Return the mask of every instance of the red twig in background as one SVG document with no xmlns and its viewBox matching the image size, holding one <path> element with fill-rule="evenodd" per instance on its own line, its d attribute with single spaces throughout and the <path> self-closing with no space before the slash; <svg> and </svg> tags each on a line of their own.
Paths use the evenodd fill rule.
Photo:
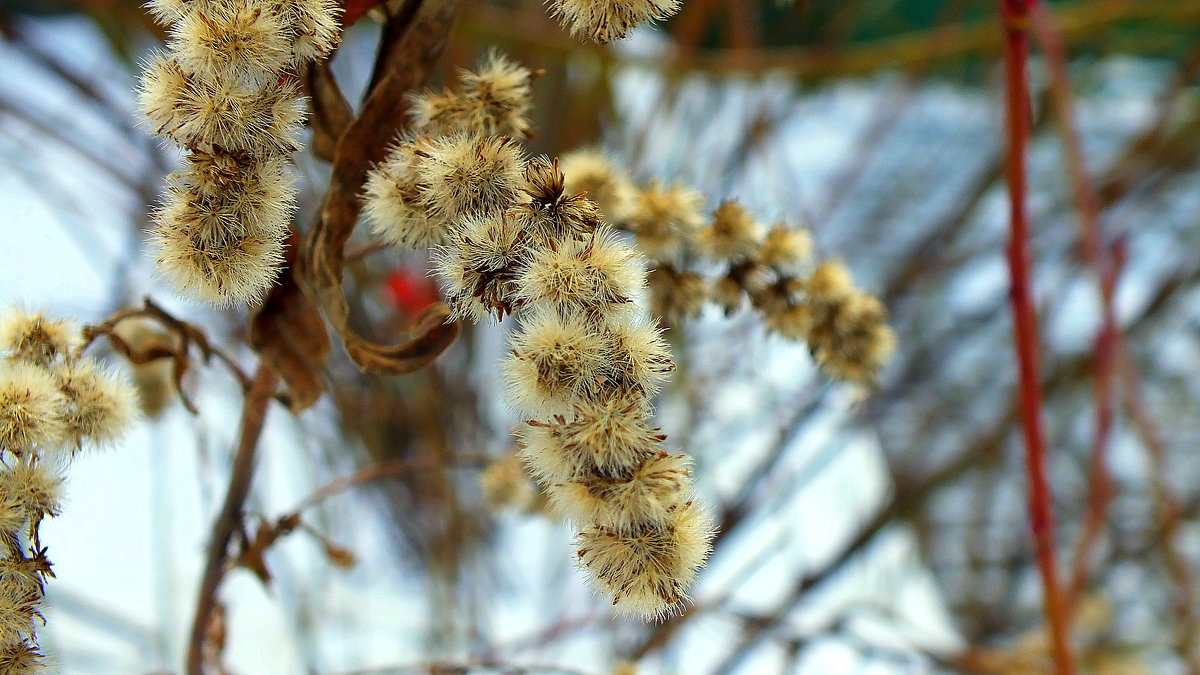
<svg viewBox="0 0 1200 675">
<path fill-rule="evenodd" d="M 1151 478 L 1155 497 L 1158 525 L 1162 533 L 1164 564 L 1175 586 L 1175 592 L 1171 594 L 1171 605 L 1176 618 L 1175 633 L 1176 647 L 1184 658 L 1188 674 L 1195 675 L 1200 672 L 1200 645 L 1194 637 L 1200 629 L 1200 618 L 1194 610 L 1195 597 L 1192 566 L 1181 550 L 1183 507 L 1167 477 L 1166 451 L 1161 433 L 1145 402 L 1139 370 L 1126 342 L 1119 335 L 1117 349 L 1124 389 L 1123 404 L 1134 429 L 1146 447 L 1151 465 Z"/>
<path fill-rule="evenodd" d="M 1064 156 L 1073 198 L 1079 215 L 1081 257 L 1094 270 L 1099 282 L 1102 317 L 1095 343 L 1095 375 L 1094 394 L 1096 409 L 1095 429 L 1091 451 L 1088 496 L 1084 517 L 1075 553 L 1067 598 L 1071 607 L 1076 606 L 1089 582 L 1091 554 L 1102 528 L 1112 489 L 1107 460 L 1107 451 L 1114 415 L 1113 376 L 1116 344 L 1119 330 L 1114 309 L 1114 296 L 1123 256 L 1119 247 L 1107 261 L 1104 254 L 1099 195 L 1086 167 L 1079 130 L 1075 119 L 1066 50 L 1061 36 L 1050 13 L 1036 4 L 1030 11 L 1031 27 L 1046 57 L 1052 108 L 1057 116 L 1064 149 Z"/>
<path fill-rule="evenodd" d="M 1029 40 L 1026 30 L 1029 11 L 1037 0 L 998 0 L 1004 20 L 1005 97 L 1007 142 L 1006 173 L 1010 203 L 1010 239 L 1007 249 L 1011 286 L 1010 300 L 1014 316 L 1014 336 L 1018 368 L 1019 410 L 1026 451 L 1030 520 L 1038 566 L 1042 577 L 1044 611 L 1057 673 L 1072 675 L 1075 668 L 1069 644 L 1069 612 L 1058 580 L 1054 517 L 1048 477 L 1046 437 L 1043 424 L 1038 357 L 1037 321 L 1032 292 L 1029 229 L 1026 211 L 1026 152 L 1031 128 L 1028 71 Z"/>
</svg>

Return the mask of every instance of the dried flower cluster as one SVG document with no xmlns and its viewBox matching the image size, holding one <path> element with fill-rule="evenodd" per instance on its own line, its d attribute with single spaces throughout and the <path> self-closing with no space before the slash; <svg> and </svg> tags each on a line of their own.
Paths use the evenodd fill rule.
<svg viewBox="0 0 1200 675">
<path fill-rule="evenodd" d="M 44 621 L 41 612 L 45 580 L 54 573 L 39 538 L 40 522 L 59 513 L 63 472 L 74 454 L 84 447 L 111 443 L 127 430 L 136 413 L 135 390 L 91 360 L 79 357 L 80 332 L 71 324 L 12 309 L 0 319 L 0 553 L 0 672 L 13 675 L 44 671 L 44 659 L 37 642 L 37 624 Z"/>
<path fill-rule="evenodd" d="M 172 180 L 154 217 L 158 270 L 183 293 L 213 304 L 250 303 L 262 297 L 276 277 L 294 205 L 295 187 L 285 171 L 288 155 L 299 148 L 298 135 L 305 114 L 294 70 L 303 64 L 326 55 L 337 42 L 339 4 L 334 0 L 152 0 L 148 4 L 153 16 L 169 27 L 169 44 L 145 65 L 139 92 L 140 106 L 154 132 L 187 149 L 186 166 Z"/>
<path fill-rule="evenodd" d="M 682 0 L 549 0 L 551 14 L 559 19 L 564 26 L 568 28 L 573 36 L 582 40 L 605 43 L 624 38 L 634 27 L 645 22 L 665 19 L 678 11 Z"/>
<path fill-rule="evenodd" d="M 568 190 L 557 159 L 527 158 L 515 138 L 525 133 L 532 72 L 493 55 L 478 72 L 464 74 L 460 92 L 424 93 L 413 100 L 414 134 L 400 139 L 386 160 L 372 171 L 367 184 L 364 211 L 375 235 L 404 246 L 436 246 L 437 271 L 455 318 L 473 321 L 514 314 L 519 321 L 504 368 L 512 404 L 531 420 L 521 429 L 521 459 L 548 492 L 554 509 L 578 524 L 578 561 L 620 610 L 645 617 L 676 611 L 710 548 L 711 522 L 693 498 L 688 456 L 664 450 L 664 437 L 652 424 L 651 399 L 675 366 L 659 328 L 634 303 L 646 286 L 644 263 L 636 250 L 602 220 L 598 204 Z M 510 466 L 497 465 L 486 477 L 489 494 L 504 502 L 516 481 Z"/>
<path fill-rule="evenodd" d="M 634 233 L 640 249 L 652 258 L 649 286 L 652 312 L 672 325 L 697 315 L 708 301 L 730 314 L 748 303 L 761 313 L 769 329 L 784 337 L 807 343 L 816 362 L 833 378 L 865 384 L 873 383 L 894 347 L 894 335 L 887 323 L 887 311 L 877 298 L 855 287 L 846 267 L 838 260 L 814 261 L 811 237 L 805 229 L 781 224 L 766 228 L 737 202 L 725 202 L 707 217 L 701 194 L 682 186 L 667 187 L 655 182 L 636 188 L 628 176 L 599 151 L 585 150 L 570 153 L 562 159 L 569 192 L 585 192 L 599 203 L 606 220 Z"/>
</svg>

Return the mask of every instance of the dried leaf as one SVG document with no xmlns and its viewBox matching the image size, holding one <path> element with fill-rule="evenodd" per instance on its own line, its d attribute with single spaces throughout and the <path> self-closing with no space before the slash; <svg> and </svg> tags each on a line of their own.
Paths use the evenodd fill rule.
<svg viewBox="0 0 1200 675">
<path fill-rule="evenodd" d="M 396 345 L 378 345 L 355 333 L 349 325 L 349 308 L 342 285 L 344 248 L 356 224 L 361 210 L 360 194 L 369 168 L 381 159 L 404 122 L 408 93 L 424 84 L 444 48 L 452 22 L 458 11 L 460 0 L 444 0 L 440 2 L 409 2 L 385 24 L 371 88 L 360 114 L 340 135 L 334 158 L 329 187 L 315 225 L 308 231 L 299 274 L 317 299 L 327 319 L 344 342 L 348 353 L 361 370 L 387 374 L 406 373 L 426 365 L 456 339 L 458 326 L 446 323 L 446 308 L 436 304 L 420 319 L 408 340 Z"/>
<path fill-rule="evenodd" d="M 279 284 L 275 286 L 252 320 L 250 328 L 250 344 L 279 374 L 287 388 L 289 406 L 293 412 L 298 412 L 312 405 L 325 390 L 321 370 L 331 348 L 325 325 L 315 304 L 302 290 L 296 281 L 294 260 L 300 255 L 300 240 L 294 229 L 289 237 L 285 261 Z"/>
</svg>

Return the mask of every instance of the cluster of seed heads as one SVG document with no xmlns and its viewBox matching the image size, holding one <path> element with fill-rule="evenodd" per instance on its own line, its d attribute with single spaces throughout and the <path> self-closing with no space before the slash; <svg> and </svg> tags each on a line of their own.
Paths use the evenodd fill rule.
<svg viewBox="0 0 1200 675">
<path fill-rule="evenodd" d="M 730 315 L 748 304 L 761 314 L 768 328 L 786 338 L 807 343 L 816 362 L 833 378 L 871 385 L 894 348 L 894 335 L 887 323 L 887 311 L 877 298 L 855 287 L 846 267 L 838 259 L 815 260 L 811 236 L 805 229 L 781 224 L 766 228 L 737 202 L 724 202 L 710 215 L 705 213 L 703 196 L 690 188 L 651 183 L 639 189 L 623 171 L 597 150 L 582 150 L 567 154 L 561 163 L 568 179 L 567 190 L 584 192 L 597 201 L 606 220 L 634 234 L 639 247 L 652 259 L 649 286 L 652 313 L 673 325 L 698 315 L 706 303 L 713 303 Z"/>
<path fill-rule="evenodd" d="M 411 104 L 412 132 L 397 141 L 385 161 L 373 169 L 366 184 L 364 213 L 374 235 L 401 246 L 432 247 L 442 289 L 455 318 L 474 322 L 513 315 L 518 322 L 503 369 L 509 388 L 509 403 L 530 420 L 521 427 L 521 460 L 548 493 L 550 506 L 578 526 L 577 561 L 620 611 L 643 616 L 657 616 L 677 610 L 710 549 L 711 521 L 693 498 L 688 456 L 665 450 L 664 437 L 653 425 L 651 399 L 675 367 L 659 326 L 634 304 L 647 285 L 644 261 L 623 235 L 604 223 L 598 203 L 569 189 L 558 159 L 527 158 L 518 139 L 526 134 L 532 72 L 493 54 L 475 73 L 463 73 L 458 90 L 417 94 Z M 496 501 L 532 501 L 505 485 L 517 476 L 508 462 L 487 475 L 488 492 Z"/>
<path fill-rule="evenodd" d="M 11 309 L 0 320 L 0 672 L 10 675 L 44 672 L 46 668 L 37 640 L 37 626 L 44 622 L 41 610 L 46 579 L 53 576 L 52 566 L 38 535 L 42 520 L 59 514 L 63 473 L 74 455 L 84 448 L 107 445 L 125 433 L 136 415 L 136 390 L 91 360 L 77 354 L 82 334 L 70 323 Z"/>
<path fill-rule="evenodd" d="M 295 188 L 285 169 L 289 155 L 300 147 L 298 137 L 305 113 L 295 69 L 326 54 L 337 44 L 339 4 L 336 0 L 150 0 L 149 11 L 170 30 L 168 44 L 144 65 L 138 100 L 151 130 L 186 149 L 185 167 L 173 176 L 154 218 L 158 269 L 181 293 L 217 305 L 255 302 L 269 289 L 277 273 L 294 206 Z"/>
</svg>

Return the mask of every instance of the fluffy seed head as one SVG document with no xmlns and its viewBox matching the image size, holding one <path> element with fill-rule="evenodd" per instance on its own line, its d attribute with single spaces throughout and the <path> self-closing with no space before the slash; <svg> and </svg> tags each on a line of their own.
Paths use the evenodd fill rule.
<svg viewBox="0 0 1200 675">
<path fill-rule="evenodd" d="M 627 219 L 634 200 L 635 189 L 626 173 L 620 169 L 601 151 L 594 149 L 584 149 L 570 152 L 563 156 L 560 163 L 561 169 L 565 176 L 566 192 L 573 194 L 582 193 L 599 205 L 603 215 L 611 222 L 622 222 Z"/>
<path fill-rule="evenodd" d="M 525 172 L 525 184 L 522 189 L 530 198 L 514 207 L 514 214 L 524 227 L 544 242 L 586 237 L 600 225 L 601 214 L 597 205 L 582 194 L 569 195 L 565 192 L 564 175 L 559 168 L 559 161 L 538 157 L 528 162 Z"/>
<path fill-rule="evenodd" d="M 607 352 L 605 338 L 592 323 L 577 315 L 564 316 L 556 311 L 542 309 L 527 318 L 520 332 L 512 337 L 512 354 L 505 362 L 505 372 L 511 394 L 510 400 L 520 410 L 535 417 L 569 412 L 576 402 L 595 400 L 602 386 Z"/>
<path fill-rule="evenodd" d="M 68 321 L 49 319 L 39 312 L 30 313 L 13 306 L 0 316 L 0 352 L 5 352 L 8 358 L 45 366 L 58 358 L 66 355 L 80 343 L 81 337 L 78 328 Z"/>
<path fill-rule="evenodd" d="M 0 644 L 9 645 L 17 645 L 32 644 L 34 635 L 34 620 L 41 617 L 40 594 L 32 593 L 16 584 L 0 584 Z M 7 674 L 22 671 L 6 670 L 1 671 Z M 0 659 L 3 653 L 6 649 L 0 650 Z"/>
<path fill-rule="evenodd" d="M 610 316 L 615 307 L 631 302 L 644 285 L 644 272 L 636 251 L 618 239 L 611 230 L 605 229 L 595 233 L 587 242 L 567 241 L 558 243 L 557 247 L 539 250 L 532 257 L 526 270 L 518 279 L 518 296 L 528 303 L 548 303 L 565 311 L 588 312 L 600 317 Z"/>
<path fill-rule="evenodd" d="M 689 460 L 686 455 L 661 452 L 645 457 L 633 469 L 614 475 L 590 474 L 550 486 L 549 491 L 552 506 L 558 513 L 576 522 L 593 524 L 616 531 L 628 532 L 646 523 L 659 523 L 669 518 L 672 509 L 685 499 L 689 488 Z"/>
<path fill-rule="evenodd" d="M 514 509 L 527 510 L 534 505 L 537 496 L 535 488 L 522 466 L 520 457 L 515 453 L 511 453 L 491 462 L 485 469 L 480 478 L 480 483 L 486 504 L 494 510 Z"/>
<path fill-rule="evenodd" d="M 839 259 L 830 259 L 821 263 L 804 282 L 803 289 L 810 299 L 820 302 L 836 300 L 854 292 L 855 288 L 849 269 Z"/>
<path fill-rule="evenodd" d="M 267 0 L 266 3 L 277 17 L 290 44 L 290 62 L 296 64 L 318 60 L 328 55 L 337 44 L 340 36 L 339 21 L 342 12 L 341 3 L 336 0 Z"/>
<path fill-rule="evenodd" d="M 860 291 L 856 291 L 831 301 L 810 303 L 810 319 L 806 337 L 816 362 L 832 376 L 839 379 L 866 384 L 874 382 L 880 369 L 894 350 L 895 336 L 887 322 L 887 311 L 878 299 Z"/>
<path fill-rule="evenodd" d="M 64 399 L 54 378 L 44 368 L 30 363 L 9 361 L 0 365 L 0 450 L 20 456 L 32 451 L 36 446 L 54 444 L 62 440 L 64 429 L 61 417 L 64 409 Z"/>
<path fill-rule="evenodd" d="M 712 301 L 724 311 L 726 315 L 730 315 L 740 309 L 743 303 L 746 295 L 741 283 L 736 279 L 729 276 L 722 276 L 712 284 L 711 289 Z"/>
<path fill-rule="evenodd" d="M 704 224 L 702 195 L 694 190 L 680 186 L 665 187 L 653 181 L 649 186 L 636 194 L 629 219 L 630 228 L 636 233 L 640 247 L 650 256 L 658 260 L 668 260 L 677 255 L 685 245 L 693 241 Z"/>
<path fill-rule="evenodd" d="M 707 287 L 702 277 L 694 273 L 680 271 L 671 265 L 663 265 L 651 271 L 648 277 L 651 313 L 659 317 L 668 324 L 676 324 L 698 315 L 708 295 Z"/>
<path fill-rule="evenodd" d="M 635 26 L 648 21 L 661 20 L 675 13 L 680 8 L 681 0 L 550 0 L 551 13 L 579 40 L 605 43 L 624 38 Z"/>
<path fill-rule="evenodd" d="M 440 247 L 435 253 L 436 270 L 455 318 L 477 322 L 492 313 L 501 320 L 505 314 L 512 314 L 518 301 L 516 282 L 527 263 L 530 253 L 527 234 L 508 215 L 500 214 L 467 218 L 448 246 Z"/>
<path fill-rule="evenodd" d="M 152 233 L 153 244 L 158 248 L 157 269 L 178 291 L 197 300 L 219 306 L 237 303 L 250 304 L 262 299 L 273 283 L 283 260 L 284 238 L 276 233 L 251 233 L 219 239 L 210 238 L 207 233 L 178 225 L 188 221 L 167 213 L 158 216 L 159 224 Z"/>
<path fill-rule="evenodd" d="M 215 6 L 224 4 L 226 0 L 148 0 L 143 4 L 148 13 L 159 23 L 165 25 L 173 24 L 194 11 L 205 11 Z"/>
<path fill-rule="evenodd" d="M 286 66 L 291 53 L 288 37 L 277 16 L 266 10 L 260 3 L 215 3 L 205 9 L 191 12 L 181 17 L 172 28 L 169 45 L 176 59 L 184 70 L 204 80 L 241 79 L 255 83 L 263 83 L 279 74 Z"/>
<path fill-rule="evenodd" d="M 522 138 L 529 135 L 528 113 L 531 106 L 533 73 L 493 51 L 476 72 L 463 71 L 460 77 L 461 92 L 423 92 L 412 97 L 410 107 L 413 129 L 417 132 L 433 136 L 463 132 L 485 136 L 501 135 Z"/>
<path fill-rule="evenodd" d="M 522 442 L 521 456 L 536 480 L 545 485 L 567 482 L 578 477 L 597 474 L 609 476 L 626 475 L 646 458 L 660 454 L 660 445 L 665 437 L 649 423 L 649 406 L 644 395 L 604 396 L 599 401 L 578 401 L 569 415 L 554 417 L 547 422 L 531 421 L 519 431 Z"/>
<path fill-rule="evenodd" d="M 765 237 L 755 257 L 760 264 L 788 273 L 795 273 L 798 267 L 812 255 L 812 240 L 808 231 L 802 228 L 791 228 L 781 224 L 772 227 Z"/>
<path fill-rule="evenodd" d="M 522 184 L 524 160 L 519 145 L 509 137 L 480 137 L 467 134 L 456 134 L 435 139 L 420 151 L 421 160 L 415 167 L 420 178 L 422 203 L 432 215 L 450 220 L 457 220 L 475 215 L 490 214 L 508 209 L 515 203 Z"/>
<path fill-rule="evenodd" d="M 77 445 L 85 441 L 98 444 L 114 441 L 126 432 L 136 417 L 137 401 L 135 389 L 113 373 L 104 371 L 90 360 L 82 359 L 74 363 L 65 364 L 55 371 L 67 403 L 63 417 L 66 433 Z"/>
<path fill-rule="evenodd" d="M 0 471 L 0 495 L 14 495 L 21 504 L 22 508 L 32 521 L 36 522 L 43 518 L 57 515 L 60 509 L 63 478 L 56 472 L 50 469 L 45 462 L 20 460 Z"/>
<path fill-rule="evenodd" d="M 219 148 L 226 151 L 271 154 L 289 153 L 299 149 L 298 132 L 304 118 L 304 109 L 299 98 L 298 84 L 291 80 L 274 81 L 261 88 L 248 88 L 236 80 L 207 81 L 192 77 L 185 77 L 185 85 L 178 93 L 173 112 L 158 128 L 159 133 L 165 134 L 186 148 L 197 149 Z M 152 121 L 159 122 L 158 116 L 151 115 Z"/>
<path fill-rule="evenodd" d="M 295 201 L 295 189 L 285 172 L 283 159 L 279 157 L 261 158 L 245 153 L 209 153 L 200 151 L 191 153 L 183 173 L 172 176 L 173 180 L 153 218 L 161 228 L 170 228 L 189 233 L 198 240 L 219 244 L 250 236 L 271 239 L 281 239 L 286 237 Z"/>
<path fill-rule="evenodd" d="M 696 244 L 700 252 L 711 260 L 736 262 L 749 258 L 759 247 L 759 240 L 762 236 L 761 227 L 744 207 L 735 202 L 728 201 L 721 204 L 715 212 L 712 223 L 698 233 Z"/>
<path fill-rule="evenodd" d="M 368 172 L 364 197 L 364 216 L 373 235 L 394 245 L 420 249 L 446 243 L 452 232 L 452 224 L 442 216 L 434 217 L 421 199 L 421 192 L 416 165 L 419 160 L 416 144 L 409 142 L 402 142 L 393 147 L 385 160 Z"/>
<path fill-rule="evenodd" d="M 45 672 L 45 657 L 39 650 L 36 644 L 31 641 L 22 640 L 0 646 L 0 671 L 12 675 L 30 675 Z"/>
<path fill-rule="evenodd" d="M 607 375 L 617 391 L 648 397 L 655 395 L 675 369 L 668 344 L 663 338 L 661 329 L 652 321 L 642 316 L 635 319 L 611 324 L 607 336 L 609 343 L 609 357 L 607 361 Z"/>
<path fill-rule="evenodd" d="M 152 54 L 142 69 L 138 89 L 138 105 L 152 131 L 162 133 L 169 129 L 178 128 L 182 123 L 180 108 L 180 102 L 184 100 L 190 85 L 189 79 L 177 62 L 166 53 L 160 51 Z"/>
<path fill-rule="evenodd" d="M 671 509 L 665 521 L 646 525 L 627 532 L 595 525 L 584 528 L 577 538 L 579 564 L 590 573 L 600 590 L 613 599 L 617 611 L 646 618 L 660 617 L 679 610 L 686 598 L 685 589 L 693 580 L 711 550 L 712 526 L 710 520 L 695 503 L 686 502 Z"/>
</svg>

